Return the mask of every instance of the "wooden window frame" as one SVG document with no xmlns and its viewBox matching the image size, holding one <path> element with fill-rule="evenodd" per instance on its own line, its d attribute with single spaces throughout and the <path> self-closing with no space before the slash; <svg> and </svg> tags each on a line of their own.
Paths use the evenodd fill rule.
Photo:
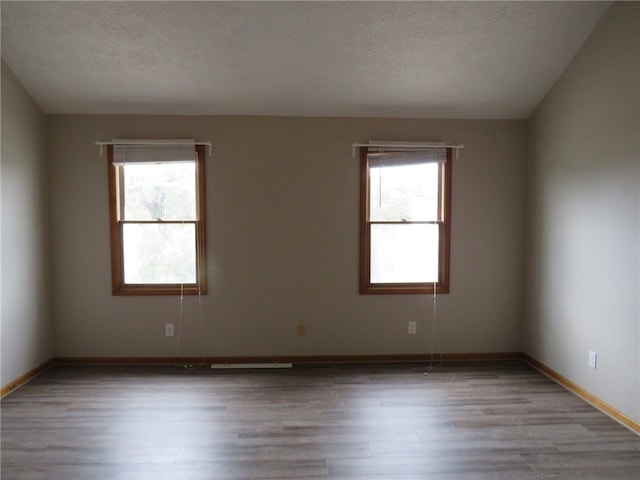
<svg viewBox="0 0 640 480">
<path fill-rule="evenodd" d="M 360 157 L 360 294 L 442 294 L 449 293 L 450 284 L 451 220 L 452 155 L 452 148 L 446 148 L 446 162 L 439 164 L 439 218 L 435 223 L 439 225 L 439 265 L 438 280 L 435 286 L 435 293 L 433 283 L 371 283 L 370 276 L 370 265 L 371 225 L 377 223 L 401 223 L 405 224 L 408 222 L 370 222 L 369 201 L 370 187 L 369 156 L 370 148 L 361 148 Z"/>
<path fill-rule="evenodd" d="M 198 295 L 207 293 L 206 258 L 205 171 L 205 146 L 196 144 L 196 220 L 188 222 L 161 222 L 149 221 L 133 223 L 194 223 L 196 230 L 196 283 L 186 284 L 125 284 L 124 279 L 123 226 L 125 222 L 121 220 L 124 216 L 124 193 L 121 187 L 124 183 L 124 173 L 122 168 L 114 164 L 113 146 L 109 145 L 107 149 L 108 165 L 111 260 L 112 284 L 112 295 Z"/>
</svg>

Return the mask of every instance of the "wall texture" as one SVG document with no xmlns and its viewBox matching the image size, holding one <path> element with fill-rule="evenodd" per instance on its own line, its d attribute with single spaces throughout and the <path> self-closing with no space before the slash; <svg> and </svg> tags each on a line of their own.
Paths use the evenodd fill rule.
<svg viewBox="0 0 640 480">
<path fill-rule="evenodd" d="M 640 3 L 622 2 L 612 6 L 530 121 L 529 220 L 527 282 L 527 319 L 524 331 L 525 352 L 542 362 L 632 418 L 640 421 L 640 270 L 639 257 L 640 235 L 640 47 Z M 598 353 L 597 369 L 590 368 L 587 363 L 589 349 Z"/>
<path fill-rule="evenodd" d="M 52 358 L 52 342 L 48 229 L 48 215 L 46 183 L 45 117 L 3 61 L 1 68 L 1 137 L 1 315 L 0 320 L 1 342 L 1 385 L 5 385 Z"/>
<path fill-rule="evenodd" d="M 526 121 L 445 121 L 337 118 L 114 116 L 51 116 L 47 140 L 50 149 L 54 293 L 55 355 L 59 357 L 90 356 L 165 356 L 182 355 L 235 356 L 404 354 L 429 352 L 432 338 L 432 296 L 362 296 L 358 294 L 358 161 L 351 158 L 351 142 L 370 140 L 442 140 L 466 144 L 459 159 L 454 160 L 451 294 L 438 297 L 438 351 L 452 353 L 521 351 L 526 150 Z M 94 142 L 114 138 L 192 138 L 214 141 L 214 156 L 207 159 L 207 190 L 209 295 L 185 298 L 183 322 L 179 326 L 179 297 L 115 297 L 111 295 L 106 157 L 102 159 Z M 175 323 L 181 337 L 164 337 L 164 323 Z M 408 321 L 418 321 L 418 335 L 407 335 Z M 296 336 L 296 324 L 306 323 L 306 336 Z"/>
</svg>

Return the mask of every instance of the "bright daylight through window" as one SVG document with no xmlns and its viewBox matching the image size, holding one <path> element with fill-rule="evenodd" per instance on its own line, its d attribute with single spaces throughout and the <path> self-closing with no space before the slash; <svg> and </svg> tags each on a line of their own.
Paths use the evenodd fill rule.
<svg viewBox="0 0 640 480">
<path fill-rule="evenodd" d="M 153 145 L 116 145 L 109 148 L 109 169 L 112 263 L 112 285 L 114 294 L 195 294 L 206 293 L 205 259 L 204 186 L 204 147 L 186 144 L 177 146 Z"/>
<path fill-rule="evenodd" d="M 361 150 L 361 236 L 360 293 L 433 293 L 434 287 L 438 293 L 447 293 L 449 288 L 450 187 L 451 183 L 451 149 L 442 148 L 419 151 L 369 147 Z"/>
</svg>

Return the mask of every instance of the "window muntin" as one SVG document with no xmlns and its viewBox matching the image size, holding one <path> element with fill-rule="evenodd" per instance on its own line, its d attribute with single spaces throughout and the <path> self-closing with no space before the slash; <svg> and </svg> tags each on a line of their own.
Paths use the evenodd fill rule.
<svg viewBox="0 0 640 480">
<path fill-rule="evenodd" d="M 204 147 L 196 146 L 192 161 L 181 158 L 177 161 L 166 160 L 166 153 L 160 161 L 114 162 L 113 147 L 109 147 L 109 169 L 112 265 L 112 292 L 117 295 L 128 295 L 195 294 L 206 293 L 205 248 L 204 171 Z M 138 159 L 143 154 L 136 152 Z"/>
<path fill-rule="evenodd" d="M 432 155 L 421 156 L 417 151 L 409 155 L 390 152 L 385 153 L 371 148 L 363 148 L 361 154 L 361 238 L 360 293 L 433 293 L 434 285 L 438 293 L 447 293 L 449 288 L 449 265 L 451 154 L 450 149 L 446 150 L 446 162 L 434 162 Z"/>
</svg>

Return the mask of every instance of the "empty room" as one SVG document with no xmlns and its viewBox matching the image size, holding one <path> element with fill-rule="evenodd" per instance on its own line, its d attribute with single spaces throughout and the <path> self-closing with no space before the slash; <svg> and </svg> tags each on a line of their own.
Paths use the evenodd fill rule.
<svg viewBox="0 0 640 480">
<path fill-rule="evenodd" d="M 640 479 L 640 2 L 152 1 L 1 1 L 1 337 L 1 478 L 7 480 L 197 480 Z"/>
</svg>

